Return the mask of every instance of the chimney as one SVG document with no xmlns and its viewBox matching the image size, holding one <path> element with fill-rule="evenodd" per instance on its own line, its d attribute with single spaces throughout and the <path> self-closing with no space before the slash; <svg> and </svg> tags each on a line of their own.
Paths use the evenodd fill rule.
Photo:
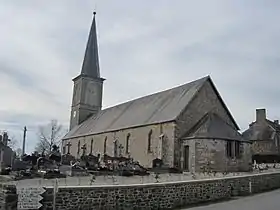
<svg viewBox="0 0 280 210">
<path fill-rule="evenodd" d="M 274 123 L 277 125 L 279 125 L 279 120 L 274 120 Z"/>
<path fill-rule="evenodd" d="M 266 120 L 266 109 L 256 109 L 256 122 L 262 122 Z"/>
</svg>

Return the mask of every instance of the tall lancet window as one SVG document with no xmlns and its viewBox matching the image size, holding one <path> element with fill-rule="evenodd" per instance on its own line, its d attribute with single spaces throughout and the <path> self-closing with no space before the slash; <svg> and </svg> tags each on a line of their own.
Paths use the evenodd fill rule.
<svg viewBox="0 0 280 210">
<path fill-rule="evenodd" d="M 90 154 L 93 154 L 93 145 L 94 141 L 95 140 L 91 139 L 90 150 Z"/>
<path fill-rule="evenodd" d="M 63 147 L 62 151 L 63 149 L 62 153 L 65 154 L 66 154 L 66 146 L 63 146 Z"/>
<path fill-rule="evenodd" d="M 129 154 L 130 150 L 130 133 L 128 133 L 126 139 L 126 154 Z"/>
<path fill-rule="evenodd" d="M 115 140 L 114 143 L 114 157 L 118 157 L 118 140 Z"/>
<path fill-rule="evenodd" d="M 162 161 L 164 154 L 165 156 L 164 152 L 166 152 L 162 149 L 166 148 L 167 145 L 165 145 L 165 138 L 164 134 L 161 134 L 159 137 L 158 147 L 157 152 L 158 159 L 161 159 Z"/>
<path fill-rule="evenodd" d="M 80 153 L 80 141 L 78 141 L 78 145 L 77 152 L 78 156 Z"/>
<path fill-rule="evenodd" d="M 103 151 L 104 154 L 108 153 L 107 152 L 107 135 L 104 140 Z"/>
<path fill-rule="evenodd" d="M 148 145 L 147 149 L 148 153 L 151 153 L 152 151 L 152 147 L 151 149 L 152 145 L 152 130 L 150 130 L 148 134 Z"/>
</svg>

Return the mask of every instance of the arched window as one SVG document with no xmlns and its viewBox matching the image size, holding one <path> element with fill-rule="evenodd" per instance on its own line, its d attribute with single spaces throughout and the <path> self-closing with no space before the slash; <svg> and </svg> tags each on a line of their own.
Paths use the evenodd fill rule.
<svg viewBox="0 0 280 210">
<path fill-rule="evenodd" d="M 126 153 L 127 155 L 130 151 L 129 152 L 130 142 L 130 133 L 128 133 L 126 139 Z"/>
<path fill-rule="evenodd" d="M 93 144 L 94 140 L 92 139 L 91 138 L 90 150 L 90 154 L 93 154 Z"/>
<path fill-rule="evenodd" d="M 150 130 L 148 136 L 148 151 L 150 154 L 151 150 L 151 145 L 152 141 L 151 143 L 152 139 L 152 130 Z"/>
<path fill-rule="evenodd" d="M 104 140 L 104 147 L 103 145 L 104 149 L 103 147 L 103 153 L 106 154 L 107 152 L 107 135 Z"/>
<path fill-rule="evenodd" d="M 63 146 L 62 151 L 63 149 L 62 153 L 65 154 L 66 154 L 66 146 Z"/>
<path fill-rule="evenodd" d="M 78 141 L 78 145 L 77 152 L 78 156 L 80 153 L 80 141 Z"/>
</svg>

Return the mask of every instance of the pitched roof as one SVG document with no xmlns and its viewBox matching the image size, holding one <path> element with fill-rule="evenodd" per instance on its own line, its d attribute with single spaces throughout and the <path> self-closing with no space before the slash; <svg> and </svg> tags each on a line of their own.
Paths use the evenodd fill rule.
<svg viewBox="0 0 280 210">
<path fill-rule="evenodd" d="M 94 78 L 100 78 L 99 60 L 98 51 L 97 34 L 96 25 L 95 14 L 97 13 L 94 13 L 93 21 L 91 27 L 89 34 L 89 36 L 85 52 L 83 63 L 81 71 L 81 75 L 88 76 Z"/>
<path fill-rule="evenodd" d="M 93 116 L 81 124 L 73 128 L 64 138 L 64 139 L 87 135 L 94 134 L 116 130 L 127 128 L 170 121 L 174 120 L 191 100 L 196 93 L 208 78 L 208 76 L 183 85 L 167 90 L 143 97 L 102 110 L 97 114 Z"/>
<path fill-rule="evenodd" d="M 280 131 L 280 125 L 279 124 L 272 121 L 268 119 L 266 119 L 267 123 L 274 129 L 277 131 Z"/>
<path fill-rule="evenodd" d="M 98 113 L 71 130 L 69 132 L 63 139 L 66 139 L 95 134 L 135 127 L 152 124 L 175 121 L 176 119 L 188 104 L 191 102 L 193 98 L 206 81 L 210 81 L 219 98 L 229 115 L 235 125 L 236 129 L 239 129 L 231 114 L 222 100 L 209 75 L 204 77 L 186 84 L 167 90 L 143 97 L 102 110 Z"/>
<path fill-rule="evenodd" d="M 242 135 L 238 132 L 236 128 L 233 127 L 223 120 L 219 115 L 215 113 L 210 112 L 206 114 L 185 134 L 183 138 L 185 139 L 200 138 L 204 138 L 223 139 L 230 140 L 245 141 L 247 141 L 242 138 Z"/>
<path fill-rule="evenodd" d="M 266 120 L 267 124 L 259 126 L 255 124 L 257 123 L 255 122 L 251 123 L 249 128 L 242 133 L 243 138 L 245 138 L 249 140 L 273 140 L 277 131 L 279 134 L 280 129 L 280 126 L 273 122 L 267 119 Z"/>
</svg>

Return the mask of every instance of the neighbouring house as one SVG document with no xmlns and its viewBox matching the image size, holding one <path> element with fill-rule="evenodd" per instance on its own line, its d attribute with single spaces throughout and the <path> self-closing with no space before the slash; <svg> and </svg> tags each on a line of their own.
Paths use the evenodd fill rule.
<svg viewBox="0 0 280 210">
<path fill-rule="evenodd" d="M 171 89 L 156 93 L 108 108 L 102 110 L 102 101 L 103 79 L 100 75 L 95 18 L 94 15 L 80 75 L 73 79 L 74 83 L 70 123 L 70 130 L 64 138 L 62 143 L 63 153 L 69 153 L 78 158 L 85 154 L 106 154 L 110 156 L 131 156 L 145 167 L 152 168 L 154 160 L 160 159 L 165 167 L 181 169 L 187 171 L 203 171 L 205 167 L 218 171 L 250 171 L 251 164 L 250 142 L 244 140 L 238 132 L 239 128 L 216 88 L 211 78 L 207 76 Z"/>
<path fill-rule="evenodd" d="M 2 159 L 2 165 L 5 166 L 11 166 L 13 159 L 13 158 L 15 154 L 12 149 L 8 146 L 8 141 L 10 141 L 10 140 L 7 133 L 5 132 L 1 135 L 0 136 L 0 164 Z"/>
<path fill-rule="evenodd" d="M 280 162 L 280 126 L 278 120 L 270 121 L 272 120 L 267 119 L 266 114 L 266 109 L 256 109 L 256 120 L 250 124 L 248 130 L 244 131 L 242 135 L 244 139 L 249 139 L 252 143 L 252 159 L 259 163 L 269 163 Z"/>
</svg>

